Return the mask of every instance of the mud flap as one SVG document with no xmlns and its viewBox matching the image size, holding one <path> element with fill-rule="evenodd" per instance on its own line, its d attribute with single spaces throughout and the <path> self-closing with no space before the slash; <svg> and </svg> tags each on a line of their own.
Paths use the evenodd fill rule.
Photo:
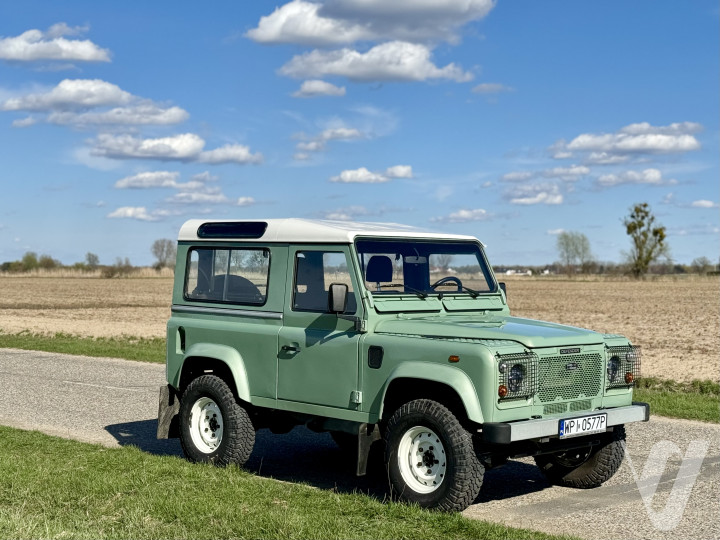
<svg viewBox="0 0 720 540">
<path fill-rule="evenodd" d="M 357 464 L 356 475 L 359 476 L 363 476 L 366 474 L 369 455 L 372 444 L 376 441 L 381 439 L 380 429 L 374 424 L 361 423 L 358 430 Z"/>
<path fill-rule="evenodd" d="M 157 439 L 162 439 L 175 438 L 179 437 L 179 414 L 180 402 L 174 389 L 169 385 L 164 385 L 160 387 L 158 416 Z"/>
</svg>

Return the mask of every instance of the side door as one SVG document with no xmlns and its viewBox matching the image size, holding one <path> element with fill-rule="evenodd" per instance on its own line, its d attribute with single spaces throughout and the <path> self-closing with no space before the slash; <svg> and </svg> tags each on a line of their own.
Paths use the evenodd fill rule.
<svg viewBox="0 0 720 540">
<path fill-rule="evenodd" d="M 358 288 L 347 246 L 290 246 L 288 262 L 288 280 L 283 322 L 278 341 L 278 381 L 277 400 L 355 410 L 358 406 L 353 403 L 351 393 L 358 390 L 358 359 L 360 334 L 356 332 L 354 323 L 328 312 L 328 291 L 331 283 L 346 283 L 349 289 L 346 315 L 360 315 L 361 305 L 359 301 Z"/>
</svg>

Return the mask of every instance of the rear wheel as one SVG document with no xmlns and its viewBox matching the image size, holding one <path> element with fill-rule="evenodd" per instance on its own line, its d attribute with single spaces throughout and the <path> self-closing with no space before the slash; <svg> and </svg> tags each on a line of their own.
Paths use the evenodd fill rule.
<svg viewBox="0 0 720 540">
<path fill-rule="evenodd" d="M 238 404 L 230 388 L 222 379 L 214 375 L 204 375 L 195 379 L 189 384 L 182 397 L 180 407 L 180 439 L 183 450 L 187 458 L 194 462 L 207 462 L 222 466 L 232 464 L 243 465 L 249 457 L 254 446 L 255 432 L 246 410 Z"/>
<path fill-rule="evenodd" d="M 613 432 L 607 434 L 601 444 L 592 447 L 536 456 L 535 461 L 540 469 L 551 483 L 564 486 L 584 489 L 597 487 L 609 479 L 617 472 L 624 458 L 624 446 L 626 435 L 624 426 L 614 426 Z"/>
<path fill-rule="evenodd" d="M 405 404 L 395 412 L 388 422 L 386 432 L 386 462 L 393 495 L 402 500 L 428 508 L 435 508 L 446 511 L 462 511 L 474 501 L 482 485 L 484 468 L 477 458 L 473 447 L 472 438 L 449 409 L 432 400 L 420 399 Z"/>
</svg>

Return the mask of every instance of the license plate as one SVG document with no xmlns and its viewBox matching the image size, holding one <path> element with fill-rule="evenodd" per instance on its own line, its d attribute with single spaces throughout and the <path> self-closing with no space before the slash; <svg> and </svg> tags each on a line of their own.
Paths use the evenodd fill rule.
<svg viewBox="0 0 720 540">
<path fill-rule="evenodd" d="M 560 439 L 589 434 L 604 432 L 607 426 L 607 414 L 604 413 L 595 415 L 569 419 L 561 420 L 559 424 L 559 437 Z"/>
</svg>

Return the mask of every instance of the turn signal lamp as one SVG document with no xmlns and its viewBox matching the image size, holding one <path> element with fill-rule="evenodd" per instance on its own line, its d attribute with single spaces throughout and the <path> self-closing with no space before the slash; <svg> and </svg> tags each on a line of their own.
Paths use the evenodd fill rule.
<svg viewBox="0 0 720 540">
<path fill-rule="evenodd" d="M 629 372 L 628 371 L 625 375 L 625 381 L 627 384 L 631 384 L 634 382 L 634 378 L 633 373 Z"/>
<path fill-rule="evenodd" d="M 448 361 L 452 363 L 456 363 L 460 360 L 459 356 L 454 355 L 450 355 L 452 356 L 449 356 Z"/>
<path fill-rule="evenodd" d="M 498 389 L 498 396 L 501 398 L 505 398 L 508 394 L 508 388 L 504 385 L 500 385 Z"/>
</svg>

